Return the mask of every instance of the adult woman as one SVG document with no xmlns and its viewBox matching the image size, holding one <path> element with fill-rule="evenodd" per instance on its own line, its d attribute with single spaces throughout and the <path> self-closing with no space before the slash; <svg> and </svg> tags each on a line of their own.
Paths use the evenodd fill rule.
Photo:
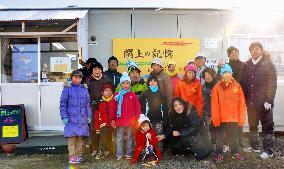
<svg viewBox="0 0 284 169">
<path fill-rule="evenodd" d="M 164 126 L 164 136 L 169 144 L 170 148 L 174 154 L 185 154 L 189 153 L 193 155 L 198 159 L 202 159 L 206 157 L 210 154 L 211 150 L 211 144 L 207 129 L 206 129 L 204 124 L 198 116 L 198 115 L 193 105 L 188 103 L 182 99 L 178 97 L 173 100 L 169 114 L 165 121 Z"/>
</svg>

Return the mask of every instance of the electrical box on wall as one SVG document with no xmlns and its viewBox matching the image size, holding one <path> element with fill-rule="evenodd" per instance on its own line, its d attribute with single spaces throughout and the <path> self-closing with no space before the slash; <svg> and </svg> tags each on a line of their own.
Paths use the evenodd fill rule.
<svg viewBox="0 0 284 169">
<path fill-rule="evenodd" d="M 96 46 L 97 44 L 97 42 L 89 42 L 89 46 Z"/>
</svg>

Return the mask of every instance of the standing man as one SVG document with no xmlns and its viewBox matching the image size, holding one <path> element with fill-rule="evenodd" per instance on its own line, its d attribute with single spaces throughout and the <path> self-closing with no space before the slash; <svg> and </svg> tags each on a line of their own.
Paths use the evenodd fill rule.
<svg viewBox="0 0 284 169">
<path fill-rule="evenodd" d="M 123 75 L 117 71 L 118 64 L 118 60 L 115 56 L 111 56 L 108 60 L 108 70 L 104 72 L 105 75 L 107 79 L 107 81 L 111 83 L 114 87 L 115 90 L 118 84 L 119 84 L 120 78 Z"/>
<path fill-rule="evenodd" d="M 83 75 L 82 79 L 81 84 L 85 83 L 87 78 L 92 74 L 92 70 L 90 70 L 91 63 L 92 64 L 94 64 L 98 61 L 94 58 L 89 58 L 84 65 L 84 67 L 80 69 L 79 69 L 83 74 Z"/>
<path fill-rule="evenodd" d="M 165 96 L 167 100 L 167 109 L 170 106 L 173 98 L 173 91 L 171 81 L 168 75 L 164 72 L 163 67 L 163 63 L 161 59 L 156 57 L 157 58 L 154 58 L 151 65 L 152 71 L 150 74 L 152 76 L 156 77 L 158 79 L 159 83 L 160 90 L 163 96 Z"/>
<path fill-rule="evenodd" d="M 228 55 L 229 59 L 229 63 L 228 63 L 231 67 L 234 73 L 233 74 L 234 79 L 239 83 L 241 83 L 242 78 L 243 74 L 243 71 L 245 63 L 239 60 L 239 51 L 236 47 L 232 46 L 230 46 L 227 50 Z"/>
<path fill-rule="evenodd" d="M 196 57 L 194 61 L 194 65 L 195 64 L 197 70 L 196 77 L 199 81 L 200 79 L 201 84 L 203 85 L 205 84 L 205 80 L 202 77 L 202 73 L 206 68 L 205 64 L 206 60 L 206 58 L 204 54 L 202 53 L 198 53 L 196 56 Z"/>
<path fill-rule="evenodd" d="M 273 149 L 272 151 L 274 140 L 274 129 L 273 114 L 274 100 L 276 92 L 277 86 L 277 79 L 276 70 L 274 65 L 271 61 L 270 56 L 264 53 L 262 44 L 258 42 L 254 42 L 250 45 L 249 50 L 251 54 L 251 59 L 245 63 L 243 78 L 243 88 L 246 99 L 247 106 L 248 110 L 248 119 L 249 125 L 250 135 L 249 139 L 251 147 L 246 148 L 245 151 L 261 152 L 258 137 L 258 127 L 259 121 L 261 122 L 263 135 L 264 136 L 263 143 L 263 151 L 261 155 L 260 153 L 260 158 L 264 159 L 268 158 L 273 157 Z"/>
</svg>

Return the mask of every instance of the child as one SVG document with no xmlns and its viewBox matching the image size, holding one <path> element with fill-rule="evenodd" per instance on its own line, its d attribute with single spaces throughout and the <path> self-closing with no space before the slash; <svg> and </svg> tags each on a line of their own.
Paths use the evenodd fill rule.
<svg viewBox="0 0 284 169">
<path fill-rule="evenodd" d="M 115 94 L 114 98 L 111 103 L 110 107 L 110 111 L 112 116 L 111 119 L 116 121 L 113 121 L 112 126 L 117 128 L 117 153 L 116 151 L 117 160 L 121 160 L 124 154 L 123 145 L 124 135 L 126 135 L 126 159 L 129 160 L 131 159 L 133 154 L 132 151 L 133 147 L 134 128 L 135 128 L 137 124 L 137 120 L 139 117 L 141 113 L 141 108 L 140 103 L 138 97 L 135 93 L 130 91 L 130 85 L 131 81 L 129 76 L 128 75 L 125 71 L 120 79 L 120 83 L 121 87 L 120 92 Z"/>
<path fill-rule="evenodd" d="M 141 99 L 142 113 L 144 113 L 151 121 L 153 125 L 152 125 L 158 135 L 159 141 L 158 145 L 160 150 L 162 150 L 163 144 L 160 138 L 163 134 L 163 130 L 162 125 L 163 127 L 164 116 L 167 115 L 167 107 L 168 107 L 166 98 L 163 96 L 159 89 L 159 82 L 157 78 L 152 76 L 150 76 L 147 81 L 148 90 L 145 91 L 142 95 Z"/>
<path fill-rule="evenodd" d="M 238 144 L 239 136 L 238 127 L 244 126 L 246 119 L 246 108 L 244 95 L 242 89 L 240 85 L 232 76 L 233 73 L 231 67 L 226 63 L 221 69 L 221 81 L 217 83 L 214 87 L 212 91 L 211 100 L 211 110 L 212 122 L 216 129 L 216 154 L 215 158 L 216 162 L 221 162 L 223 158 L 223 141 L 224 135 L 226 130 L 231 131 L 227 133 L 227 137 L 230 143 L 231 153 L 233 158 L 238 160 L 243 161 L 244 157 L 239 153 L 239 149 Z"/>
<path fill-rule="evenodd" d="M 98 108 L 98 110 L 95 110 L 93 114 L 94 119 L 94 123 L 96 134 L 100 134 L 99 147 L 99 152 L 96 156 L 95 159 L 102 159 L 110 154 L 112 137 L 112 132 L 110 116 L 110 103 L 113 97 L 113 91 L 112 93 L 113 85 L 109 83 L 105 83 L 102 88 L 102 98 L 99 103 Z"/>
<path fill-rule="evenodd" d="M 196 109 L 200 118 L 202 118 L 204 103 L 204 99 L 202 93 L 202 85 L 200 81 L 196 78 L 197 72 L 197 71 L 194 65 L 192 64 L 190 64 L 185 67 L 185 74 L 182 80 L 178 81 L 175 92 L 175 96 L 177 97 L 181 97 L 184 100 L 192 104 Z"/>
<path fill-rule="evenodd" d="M 83 137 L 88 137 L 90 133 L 89 132 L 89 125 L 88 125 L 91 121 L 91 117 L 92 113 L 90 105 L 90 97 L 88 91 L 87 86 L 81 84 L 83 74 L 78 70 L 74 70 L 71 75 L 72 82 L 65 84 L 61 95 L 60 102 L 60 114 L 63 122 L 65 126 L 64 129 L 64 137 L 68 138 L 69 162 L 69 163 L 74 164 L 81 163 L 82 159 Z"/>
<path fill-rule="evenodd" d="M 179 76 L 176 70 L 176 63 L 174 61 L 170 61 L 168 64 L 167 69 L 168 67 L 168 73 L 167 73 L 171 81 L 173 90 L 173 96 L 175 95 L 175 91 L 177 82 L 182 78 L 180 77 Z"/>
<path fill-rule="evenodd" d="M 135 134 L 135 136 L 136 146 L 134 150 L 135 152 L 134 156 L 131 162 L 133 164 L 135 164 L 138 160 L 140 155 L 141 156 L 142 154 L 142 161 L 146 159 L 147 155 L 148 156 L 151 158 L 153 158 L 153 160 L 149 162 L 145 165 L 156 165 L 161 159 L 161 154 L 157 146 L 158 139 L 157 141 L 155 130 L 151 128 L 150 119 L 143 114 L 141 114 L 139 119 L 138 120 L 138 128 Z"/>
</svg>

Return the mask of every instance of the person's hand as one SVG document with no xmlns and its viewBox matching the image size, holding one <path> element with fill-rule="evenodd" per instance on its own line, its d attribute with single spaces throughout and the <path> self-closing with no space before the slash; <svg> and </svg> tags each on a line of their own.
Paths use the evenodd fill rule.
<svg viewBox="0 0 284 169">
<path fill-rule="evenodd" d="M 147 139 L 151 140 L 151 134 L 149 133 L 147 133 L 146 136 Z"/>
<path fill-rule="evenodd" d="M 62 120 L 65 126 L 66 125 L 67 125 L 69 120 L 67 119 L 69 118 L 63 118 Z"/>
<path fill-rule="evenodd" d="M 173 136 L 174 136 L 177 137 L 175 136 L 180 136 L 180 133 L 177 131 L 173 131 Z"/>
<path fill-rule="evenodd" d="M 264 105 L 265 110 L 270 110 L 272 107 L 273 106 L 269 103 L 265 102 Z"/>
<path fill-rule="evenodd" d="M 156 136 L 157 140 L 160 141 L 165 139 L 165 135 L 160 135 Z"/>
<path fill-rule="evenodd" d="M 112 128 L 116 128 L 116 125 L 115 120 L 111 120 L 111 126 Z"/>
<path fill-rule="evenodd" d="M 92 118 L 88 118 L 88 124 L 90 124 L 92 120 L 90 119 Z"/>
</svg>

